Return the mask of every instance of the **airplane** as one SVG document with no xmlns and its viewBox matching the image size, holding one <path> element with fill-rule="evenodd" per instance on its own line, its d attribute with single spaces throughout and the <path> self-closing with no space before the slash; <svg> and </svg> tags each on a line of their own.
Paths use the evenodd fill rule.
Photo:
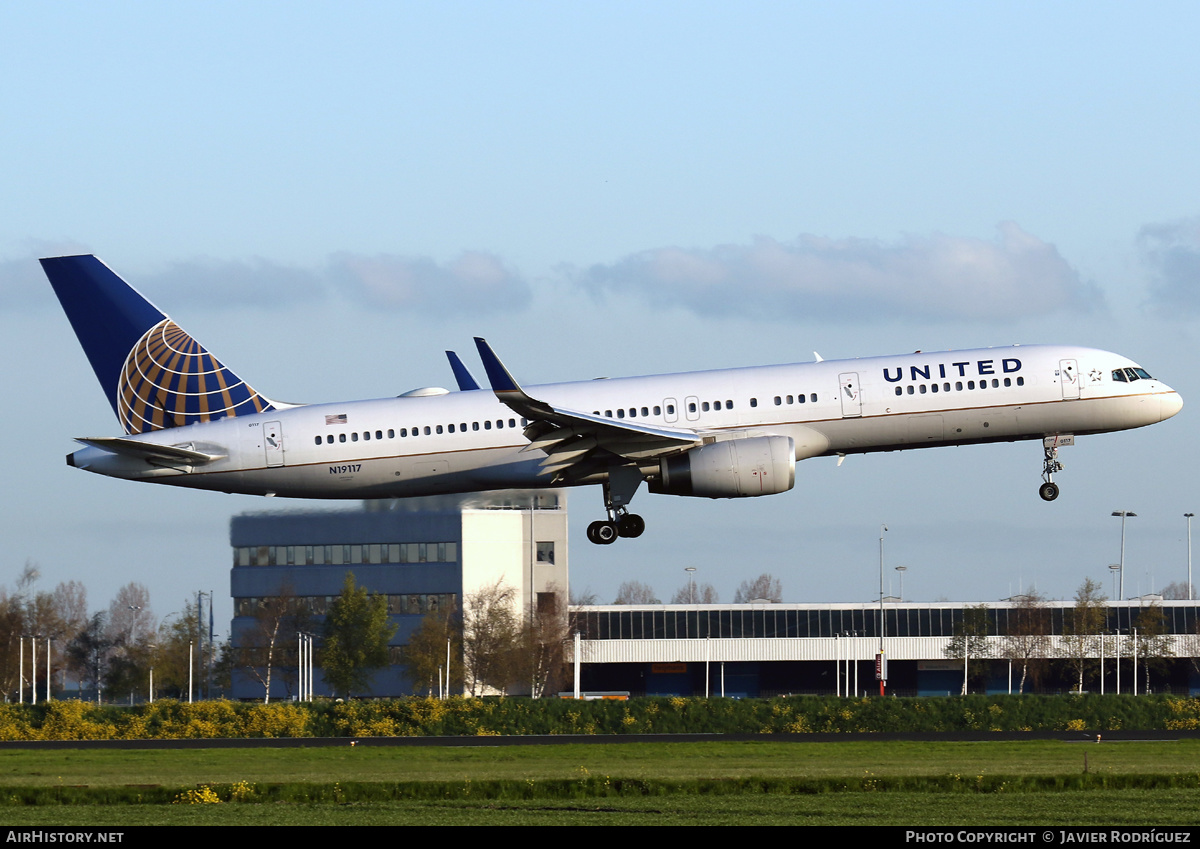
<svg viewBox="0 0 1200 849">
<path fill-rule="evenodd" d="M 1094 349 L 1060 345 L 1018 346 L 825 361 L 669 374 L 521 387 L 483 338 L 474 339 L 492 391 L 483 390 L 455 352 L 446 352 L 460 391 L 428 386 L 389 398 L 316 404 L 282 403 L 261 395 L 94 256 L 46 257 L 40 261 L 126 434 L 76 439 L 85 446 L 66 456 L 68 465 L 111 477 L 235 493 L 298 498 L 384 499 L 503 489 L 601 484 L 606 518 L 589 524 L 587 537 L 597 545 L 642 535 L 646 522 L 627 508 L 643 480 L 652 493 L 714 498 L 755 497 L 792 490 L 797 460 L 917 448 L 1025 440 L 1043 442 L 1042 500 L 1057 499 L 1058 448 L 1073 444 L 1076 436 L 1135 428 L 1164 421 L 1182 410 L 1181 395 L 1125 356 Z"/>
</svg>

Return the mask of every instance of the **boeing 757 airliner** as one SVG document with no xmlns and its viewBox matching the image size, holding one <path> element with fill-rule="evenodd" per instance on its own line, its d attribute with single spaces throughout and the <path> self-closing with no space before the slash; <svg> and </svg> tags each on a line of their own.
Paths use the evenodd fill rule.
<svg viewBox="0 0 1200 849">
<path fill-rule="evenodd" d="M 219 491 L 281 497 L 371 499 L 516 488 L 601 484 L 607 519 L 590 523 L 587 537 L 599 545 L 642 534 L 646 523 L 627 507 L 643 480 L 651 492 L 714 498 L 761 496 L 793 489 L 796 461 L 814 457 L 1002 441 L 1043 441 L 1042 499 L 1057 498 L 1058 449 L 1080 435 L 1135 428 L 1163 421 L 1182 409 L 1180 395 L 1128 358 L 1106 351 L 1059 345 L 1018 346 L 708 371 L 521 387 L 482 337 L 475 340 L 492 392 L 483 391 L 456 354 L 447 351 L 460 391 L 426 387 L 390 398 L 318 404 L 283 404 L 258 393 L 93 255 L 44 258 L 41 262 L 126 435 L 77 439 L 85 446 L 66 457 L 69 465 L 108 476 Z"/>
</svg>

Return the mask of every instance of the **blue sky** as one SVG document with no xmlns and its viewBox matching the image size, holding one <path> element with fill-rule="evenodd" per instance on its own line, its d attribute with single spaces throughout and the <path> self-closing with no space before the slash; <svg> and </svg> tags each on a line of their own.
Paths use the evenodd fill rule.
<svg viewBox="0 0 1200 849">
<path fill-rule="evenodd" d="M 621 580 L 644 579 L 668 598 L 692 566 L 729 601 L 739 581 L 767 570 L 781 577 L 787 601 L 868 600 L 877 585 L 879 523 L 888 523 L 887 566 L 905 565 L 908 597 L 995 600 L 1030 585 L 1065 598 L 1088 576 L 1106 580 L 1120 543 L 1115 508 L 1139 512 L 1128 528 L 1127 594 L 1183 580 L 1197 457 L 1190 408 L 1200 397 L 1195 347 L 1200 311 L 1200 99 L 1199 10 L 1191 3 L 345 3 L 128 4 L 8 4 L 0 16 L 0 333 L 9 441 L 0 582 L 11 585 L 27 558 L 41 565 L 44 589 L 72 577 L 86 582 L 97 609 L 130 579 L 147 583 L 160 616 L 197 588 L 228 592 L 228 517 L 243 510 L 307 506 L 114 482 L 65 467 L 72 437 L 113 434 L 117 426 L 35 261 L 39 255 L 94 251 L 265 394 L 293 401 L 377 397 L 452 380 L 441 352 L 485 334 L 524 383 L 767 363 L 1025 342 L 1068 342 L 1123 352 L 1181 391 L 1190 405 L 1173 421 L 1141 431 L 1087 438 L 1064 452 L 1063 497 L 1050 506 L 1037 499 L 1041 447 L 1033 443 L 804 461 L 793 493 L 732 503 L 639 495 L 650 530 L 639 541 L 601 549 L 584 542 L 583 527 L 601 511 L 598 488 L 572 491 L 572 584 L 610 600 Z"/>
</svg>

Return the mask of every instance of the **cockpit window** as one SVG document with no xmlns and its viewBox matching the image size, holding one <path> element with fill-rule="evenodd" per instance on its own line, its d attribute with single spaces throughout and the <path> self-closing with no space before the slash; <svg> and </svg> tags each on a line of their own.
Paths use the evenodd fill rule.
<svg viewBox="0 0 1200 849">
<path fill-rule="evenodd" d="M 1145 370 L 1139 367 L 1140 368 L 1134 368 L 1133 370 L 1140 378 L 1150 380 L 1154 379 Z"/>
<path fill-rule="evenodd" d="M 1126 377 L 1123 369 L 1115 369 L 1112 373 L 1112 377 L 1115 382 L 1128 382 Z"/>
<path fill-rule="evenodd" d="M 1129 368 L 1125 368 L 1124 371 L 1129 382 L 1133 382 L 1141 378 L 1137 373 L 1135 369 Z"/>
</svg>

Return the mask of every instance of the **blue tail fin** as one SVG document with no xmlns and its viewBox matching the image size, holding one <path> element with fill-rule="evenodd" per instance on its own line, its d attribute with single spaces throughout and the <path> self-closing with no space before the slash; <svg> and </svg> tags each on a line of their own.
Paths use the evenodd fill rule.
<svg viewBox="0 0 1200 849">
<path fill-rule="evenodd" d="M 271 410 L 275 406 L 236 376 L 192 338 L 93 255 L 44 258 L 40 262 L 126 434 L 134 434 Z"/>
</svg>

